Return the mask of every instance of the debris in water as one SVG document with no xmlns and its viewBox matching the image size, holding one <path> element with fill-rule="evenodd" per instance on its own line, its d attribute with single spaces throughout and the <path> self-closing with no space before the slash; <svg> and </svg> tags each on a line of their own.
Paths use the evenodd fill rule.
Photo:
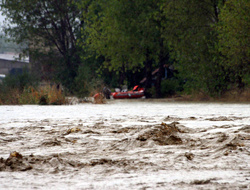
<svg viewBox="0 0 250 190">
<path fill-rule="evenodd" d="M 81 129 L 77 127 L 73 127 L 75 128 L 68 129 L 65 135 L 67 135 L 71 133 L 75 133 L 81 131 Z"/>
<path fill-rule="evenodd" d="M 15 157 L 19 159 L 22 159 L 23 157 L 21 154 L 15 151 L 11 153 L 10 154 L 9 158 Z"/>
<path fill-rule="evenodd" d="M 232 121 L 233 119 L 223 116 L 218 116 L 220 117 L 209 118 L 205 120 L 214 121 Z"/>
<path fill-rule="evenodd" d="M 161 126 L 163 126 L 167 128 L 165 129 L 169 132 L 168 133 L 172 134 L 177 132 L 181 132 L 176 126 L 176 124 L 180 124 L 177 122 L 172 122 L 171 124 L 167 124 L 163 122 L 162 121 Z"/>
<path fill-rule="evenodd" d="M 192 182 L 190 183 L 193 184 L 198 185 L 202 185 L 211 183 L 212 182 L 210 181 L 214 179 L 207 179 L 205 180 L 195 180 Z"/>
<path fill-rule="evenodd" d="M 16 171 L 24 171 L 31 170 L 33 167 L 26 162 L 26 161 L 21 154 L 15 151 L 11 153 L 10 153 L 9 157 L 6 160 L 2 158 L 0 160 L 0 171 L 9 171 L 7 170 Z"/>
<path fill-rule="evenodd" d="M 193 160 L 194 156 L 194 154 L 190 152 L 186 152 L 185 155 L 188 160 Z"/>
<path fill-rule="evenodd" d="M 58 138 L 55 138 L 51 140 L 46 140 L 46 141 L 42 143 L 42 145 L 47 146 L 60 146 L 61 144 L 62 143 L 58 140 L 56 139 Z"/>
<path fill-rule="evenodd" d="M 160 145 L 175 145 L 182 144 L 182 139 L 179 137 L 177 135 L 178 132 L 182 132 L 176 127 L 176 123 L 174 122 L 170 124 L 163 123 L 160 125 L 154 127 L 142 134 L 137 137 L 137 140 L 142 141 L 146 141 L 149 139 L 151 139 L 158 143 Z"/>
</svg>

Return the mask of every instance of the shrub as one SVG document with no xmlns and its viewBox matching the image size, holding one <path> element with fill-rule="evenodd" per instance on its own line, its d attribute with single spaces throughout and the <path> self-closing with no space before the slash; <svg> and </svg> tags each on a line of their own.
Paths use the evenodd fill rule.
<svg viewBox="0 0 250 190">
<path fill-rule="evenodd" d="M 24 88 L 25 89 L 29 86 L 37 86 L 38 82 L 37 78 L 30 74 L 27 69 L 24 69 L 22 73 L 10 74 L 5 77 L 0 85 L 0 104 L 18 104 L 22 94 L 24 93 L 28 93 L 29 92 L 24 92 Z"/>
<path fill-rule="evenodd" d="M 61 88 L 58 89 L 55 85 L 52 86 L 48 85 L 44 87 L 41 87 L 40 90 L 40 97 L 44 96 L 44 98 L 47 98 L 47 103 L 53 105 L 60 105 L 65 104 L 66 100 L 65 102 L 65 95 L 63 93 Z"/>
<path fill-rule="evenodd" d="M 35 88 L 31 86 L 25 87 L 22 92 L 19 89 L 15 88 L 8 88 L 8 90 L 2 91 L 0 93 L 0 105 L 23 104 L 32 104 L 49 105 L 47 104 L 54 105 L 61 105 L 66 103 L 65 95 L 64 94 L 61 89 L 59 89 L 55 86 L 45 85 L 47 86 L 41 86 L 37 88 Z"/>
<path fill-rule="evenodd" d="M 3 87 L 1 84 L 0 89 L 0 105 L 15 105 L 19 103 L 20 91 L 20 90 L 16 88 L 5 90 L 7 89 L 1 88 Z"/>
<path fill-rule="evenodd" d="M 18 90 L 23 91 L 25 87 L 30 86 L 37 86 L 38 84 L 38 79 L 36 77 L 29 73 L 27 69 L 24 69 L 22 73 L 12 74 L 6 76 L 3 81 L 2 84 L 4 86 L 5 90 L 12 89 L 20 89 Z"/>
<path fill-rule="evenodd" d="M 29 86 L 30 87 L 26 87 L 20 95 L 19 100 L 19 104 L 38 104 L 40 97 L 40 95 L 38 91 L 33 87 Z"/>
<path fill-rule="evenodd" d="M 182 88 L 179 81 L 178 80 L 173 78 L 174 79 L 171 79 L 163 80 L 161 86 L 162 95 L 165 96 L 170 96 L 174 95 L 179 92 L 182 91 Z"/>
<path fill-rule="evenodd" d="M 36 91 L 36 89 L 32 87 L 25 88 L 23 92 L 20 96 L 19 101 L 20 104 L 33 104 L 48 105 L 46 104 L 55 105 L 60 105 L 65 104 L 65 96 L 60 88 L 59 89 L 54 85 L 55 86 L 45 85 L 47 86 L 43 86 L 39 87 Z"/>
<path fill-rule="evenodd" d="M 90 76 L 89 72 L 91 71 L 88 69 L 90 68 L 81 66 L 79 69 L 78 74 L 78 75 L 75 79 L 75 87 L 74 91 L 77 96 L 81 98 L 83 98 L 87 96 L 92 96 L 96 94 L 97 93 L 102 92 L 102 90 L 104 86 L 103 81 L 94 77 Z"/>
</svg>

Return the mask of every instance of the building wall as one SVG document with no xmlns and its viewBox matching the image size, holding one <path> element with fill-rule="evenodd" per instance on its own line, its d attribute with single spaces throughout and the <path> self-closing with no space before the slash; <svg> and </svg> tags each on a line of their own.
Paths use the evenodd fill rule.
<svg viewBox="0 0 250 190">
<path fill-rule="evenodd" d="M 12 69 L 20 69 L 25 67 L 30 68 L 30 64 L 26 62 L 16 61 L 10 60 L 0 59 L 0 74 L 5 74 L 5 75 L 9 74 Z"/>
</svg>

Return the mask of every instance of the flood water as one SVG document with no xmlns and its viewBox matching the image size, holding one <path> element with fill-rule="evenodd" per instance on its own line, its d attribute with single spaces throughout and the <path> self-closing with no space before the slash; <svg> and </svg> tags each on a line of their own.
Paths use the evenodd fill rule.
<svg viewBox="0 0 250 190">
<path fill-rule="evenodd" d="M 250 105 L 246 103 L 239 104 L 227 103 L 200 103 L 168 102 L 164 100 L 142 100 L 112 100 L 104 104 L 93 104 L 89 103 L 76 105 L 50 106 L 27 105 L 21 106 L 0 106 L 0 189 L 119 189 L 250 189 Z"/>
</svg>

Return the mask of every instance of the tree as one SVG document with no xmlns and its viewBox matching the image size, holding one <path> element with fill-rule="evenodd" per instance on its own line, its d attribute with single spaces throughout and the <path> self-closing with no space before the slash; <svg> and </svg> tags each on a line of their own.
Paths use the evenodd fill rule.
<svg viewBox="0 0 250 190">
<path fill-rule="evenodd" d="M 93 9 L 93 13 L 99 8 L 98 14 L 90 13 L 90 17 L 87 29 L 89 35 L 87 39 L 89 45 L 91 49 L 97 52 L 97 54 L 104 56 L 106 60 L 105 67 L 107 67 L 111 70 L 115 70 L 119 72 L 126 72 L 129 70 L 135 70 L 143 68 L 145 69 L 145 75 L 147 79 L 145 84 L 146 90 L 150 89 L 152 84 L 152 75 L 151 75 L 154 64 L 159 62 L 163 63 L 163 59 L 167 59 L 168 50 L 165 42 L 161 35 L 162 27 L 161 23 L 163 19 L 160 10 L 161 1 L 143 0 L 121 0 L 119 1 L 113 0 L 107 1 L 99 1 Z M 160 80 L 157 80 L 159 96 L 160 96 L 160 86 L 161 77 L 159 77 Z"/>
<path fill-rule="evenodd" d="M 218 26 L 219 38 L 220 51 L 223 57 L 222 58 L 221 64 L 231 71 L 231 82 L 236 82 L 239 88 L 243 88 L 245 84 L 244 85 L 243 77 L 247 74 L 249 74 L 250 68 L 250 0 L 228 0 L 223 8 L 219 17 L 220 21 Z"/>
<path fill-rule="evenodd" d="M 228 80 L 227 81 L 228 75 L 223 65 L 219 64 L 220 56 L 218 52 L 218 35 L 215 27 L 219 20 L 220 9 L 223 5 L 224 1 L 216 0 L 204 0 L 200 1 L 196 0 L 185 0 L 175 1 L 173 0 L 166 3 L 163 7 L 163 9 L 169 22 L 166 22 L 165 32 L 164 36 L 170 44 L 171 52 L 171 56 L 177 61 L 175 65 L 180 74 L 181 77 L 187 81 L 186 86 L 190 89 L 200 90 L 211 95 L 219 95 L 227 90 Z"/>
<path fill-rule="evenodd" d="M 84 24 L 84 23 L 81 19 L 83 13 L 87 8 L 79 10 L 75 3 L 79 0 L 60 0 L 56 1 L 44 0 L 2 0 L 1 8 L 8 21 L 9 25 L 5 29 L 6 34 L 12 37 L 18 43 L 27 42 L 29 46 L 26 52 L 36 60 L 43 55 L 48 55 L 53 58 L 57 57 L 52 65 L 53 69 L 50 71 L 61 71 L 58 76 L 65 86 L 69 88 L 73 83 L 80 61 L 79 53 L 81 50 L 77 45 L 77 40 L 81 38 L 80 31 Z"/>
<path fill-rule="evenodd" d="M 3 34 L 5 33 L 0 32 L 0 55 L 1 53 L 10 52 L 14 52 L 19 53 L 23 50 L 21 49 L 24 49 L 28 46 L 25 44 L 17 44 L 11 41 L 12 40 L 8 38 L 8 37 Z"/>
</svg>

